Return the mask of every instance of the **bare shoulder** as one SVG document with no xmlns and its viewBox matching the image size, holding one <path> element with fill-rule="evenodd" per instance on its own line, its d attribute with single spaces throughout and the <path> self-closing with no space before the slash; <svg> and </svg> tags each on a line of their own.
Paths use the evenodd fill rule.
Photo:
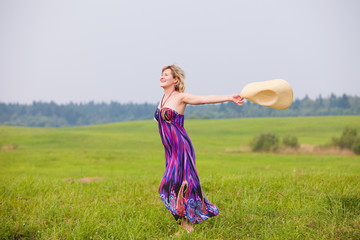
<svg viewBox="0 0 360 240">
<path fill-rule="evenodd" d="M 181 92 L 183 93 L 180 93 L 178 94 L 179 98 L 183 99 L 195 96 L 189 93 Z"/>
<path fill-rule="evenodd" d="M 191 98 L 192 96 L 193 98 L 193 95 L 188 93 L 182 92 L 183 93 L 179 93 L 178 92 L 177 97 L 178 102 L 183 103 L 187 104 L 185 103 L 187 103 L 187 99 Z"/>
<path fill-rule="evenodd" d="M 183 99 L 190 94 L 184 92 L 180 92 L 177 94 L 177 98 L 182 100 Z"/>
</svg>

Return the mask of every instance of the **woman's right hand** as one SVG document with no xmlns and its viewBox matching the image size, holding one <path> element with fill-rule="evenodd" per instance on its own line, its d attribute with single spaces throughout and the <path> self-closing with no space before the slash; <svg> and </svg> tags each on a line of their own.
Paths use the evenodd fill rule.
<svg viewBox="0 0 360 240">
<path fill-rule="evenodd" d="M 240 96 L 240 94 L 235 94 L 231 96 L 231 101 L 240 106 L 242 106 L 242 102 L 243 104 L 244 102 L 245 101 L 243 97 Z"/>
</svg>

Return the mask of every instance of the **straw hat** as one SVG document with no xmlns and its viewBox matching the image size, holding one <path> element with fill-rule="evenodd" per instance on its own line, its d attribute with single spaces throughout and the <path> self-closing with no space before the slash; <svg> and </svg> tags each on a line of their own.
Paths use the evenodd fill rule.
<svg viewBox="0 0 360 240">
<path fill-rule="evenodd" d="M 293 91 L 289 83 L 282 79 L 276 79 L 272 80 L 260 82 L 256 82 L 248 84 L 244 87 L 240 95 L 246 99 L 257 104 L 281 110 L 288 108 L 292 104 L 293 98 Z"/>
</svg>

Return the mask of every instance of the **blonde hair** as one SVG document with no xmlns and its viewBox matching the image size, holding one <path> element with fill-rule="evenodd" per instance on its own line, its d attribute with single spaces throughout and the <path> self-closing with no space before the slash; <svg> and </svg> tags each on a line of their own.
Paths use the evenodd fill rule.
<svg viewBox="0 0 360 240">
<path fill-rule="evenodd" d="M 162 74 L 166 69 L 170 69 L 172 73 L 173 78 L 175 78 L 178 80 L 175 86 L 175 90 L 180 92 L 184 92 L 185 90 L 185 74 L 182 68 L 178 66 L 173 64 L 174 65 L 169 65 L 162 68 Z"/>
</svg>

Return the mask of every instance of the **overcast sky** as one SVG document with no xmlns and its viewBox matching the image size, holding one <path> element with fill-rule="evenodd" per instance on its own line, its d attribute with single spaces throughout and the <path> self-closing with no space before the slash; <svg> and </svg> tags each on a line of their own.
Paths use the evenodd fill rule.
<svg viewBox="0 0 360 240">
<path fill-rule="evenodd" d="M 58 103 L 111 101 L 145 103 L 155 103 L 161 99 L 163 92 L 159 85 L 160 69 L 165 65 L 176 63 L 186 71 L 186 91 L 197 95 L 239 93 L 247 83 L 281 78 L 287 80 L 293 87 L 295 98 L 303 98 L 307 93 L 312 99 L 321 94 L 325 98 L 332 93 L 339 94 L 360 95 L 360 1 L 356 0 L 270 0 L 255 1 L 227 0 L 155 0 L 151 1 L 123 0 L 112 1 L 106 0 L 56 0 L 0 0 L 0 102 L 30 103 L 34 101 L 54 101 Z"/>
</svg>

